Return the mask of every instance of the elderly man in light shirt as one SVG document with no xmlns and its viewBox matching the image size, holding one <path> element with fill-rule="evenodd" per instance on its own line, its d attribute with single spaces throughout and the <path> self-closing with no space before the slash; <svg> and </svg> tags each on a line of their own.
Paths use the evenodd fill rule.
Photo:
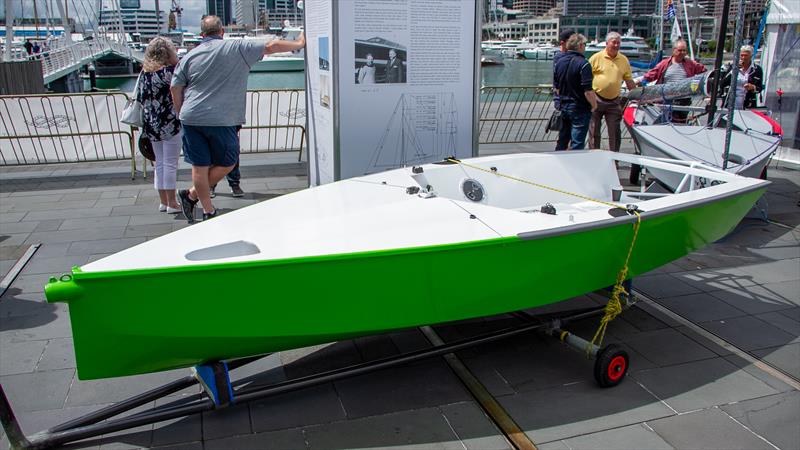
<svg viewBox="0 0 800 450">
<path fill-rule="evenodd" d="M 599 149 L 601 142 L 600 132 L 603 118 L 605 118 L 609 137 L 609 149 L 618 153 L 621 143 L 620 124 L 622 117 L 622 108 L 620 100 L 621 84 L 624 81 L 629 90 L 635 87 L 630 65 L 626 56 L 620 53 L 621 35 L 616 32 L 609 32 L 606 38 L 606 48 L 592 56 L 589 61 L 592 67 L 593 79 L 593 89 L 597 96 L 597 108 L 592 113 L 589 130 L 589 144 L 591 149 Z"/>
</svg>

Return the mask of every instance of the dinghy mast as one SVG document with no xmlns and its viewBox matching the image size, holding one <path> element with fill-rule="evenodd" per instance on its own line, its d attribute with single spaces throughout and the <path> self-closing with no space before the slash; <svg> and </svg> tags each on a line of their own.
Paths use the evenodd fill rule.
<svg viewBox="0 0 800 450">
<path fill-rule="evenodd" d="M 727 101 L 728 113 L 728 117 L 726 121 L 726 128 L 722 168 L 723 170 L 727 169 L 728 163 L 734 117 L 735 111 L 737 90 L 736 86 L 740 69 L 739 66 L 739 55 L 741 51 L 742 43 L 742 37 L 745 7 L 745 0 L 739 0 L 736 25 L 734 36 L 733 59 L 731 70 L 731 82 L 728 91 Z M 751 61 L 751 66 L 756 63 Z"/>
<path fill-rule="evenodd" d="M 716 111 L 716 103 L 718 95 L 718 90 L 720 81 L 721 67 L 724 49 L 725 37 L 726 37 L 728 21 L 728 14 L 730 6 L 730 0 L 723 0 L 722 16 L 717 43 L 714 67 L 715 76 L 713 77 L 710 102 L 708 106 L 708 128 L 712 128 L 715 126 L 714 119 Z"/>
</svg>

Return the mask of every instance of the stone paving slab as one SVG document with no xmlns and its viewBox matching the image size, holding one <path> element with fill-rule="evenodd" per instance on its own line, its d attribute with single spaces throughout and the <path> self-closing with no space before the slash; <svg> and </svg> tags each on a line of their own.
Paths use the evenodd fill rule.
<svg viewBox="0 0 800 450">
<path fill-rule="evenodd" d="M 457 434 L 440 409 L 436 408 L 426 408 L 413 411 L 406 411 L 363 418 L 356 420 L 306 428 L 304 434 L 310 449 L 390 447 L 400 449 L 452 449 L 477 448 L 472 445 L 467 446 Z M 488 440 L 492 445 L 488 448 L 509 448 L 505 446 L 499 446 L 497 440 Z M 497 433 L 495 428 L 491 433 Z"/>
<path fill-rule="evenodd" d="M 583 435 L 576 437 L 543 444 L 537 446 L 537 450 L 573 450 L 577 449 L 586 450 L 644 450 L 671 450 L 675 448 L 667 442 L 655 431 L 645 423 L 632 425 Z"/>
<path fill-rule="evenodd" d="M 797 414 L 800 409 L 800 392 L 792 391 L 722 406 L 721 409 L 733 418 L 746 426 L 756 434 L 763 437 L 773 444 L 782 449 L 795 449 L 800 448 L 800 428 L 797 421 Z"/>
<path fill-rule="evenodd" d="M 685 412 L 712 407 L 721 404 L 746 400 L 774 394 L 776 390 L 722 358 L 716 358 L 707 360 L 697 361 L 661 368 L 648 369 L 632 373 L 631 377 L 646 387 L 650 392 L 676 412 Z"/>
<path fill-rule="evenodd" d="M 535 443 L 546 443 L 571 437 L 630 425 L 673 415 L 674 411 L 666 406 L 636 382 L 627 381 L 610 390 L 597 388 L 594 383 L 586 382 L 575 383 L 546 389 L 499 397 L 497 399 Z"/>
<path fill-rule="evenodd" d="M 744 428 L 726 413 L 717 408 L 712 408 L 681 415 L 673 416 L 649 422 L 647 423 L 655 432 L 676 449 L 717 449 L 740 450 L 775 450 L 771 444 L 749 430 Z"/>
<path fill-rule="evenodd" d="M 592 363 L 580 354 L 535 333 L 458 352 L 463 361 L 501 402 L 539 448 L 713 448 L 725 445 L 797 449 L 798 391 L 641 302 L 611 323 L 605 343 L 620 343 L 631 355 L 631 375 L 614 389 L 598 389 L 592 378 Z M 64 177 L 41 181 L 32 170 L 13 173 L 0 169 L 0 190 L 0 256 L 9 254 L 9 264 L 34 241 L 43 244 L 0 302 L 0 381 L 29 433 L 187 374 L 183 370 L 123 379 L 77 381 L 66 305 L 44 304 L 43 285 L 49 276 L 115 251 L 187 226 L 182 218 L 159 213 L 151 180 L 132 179 L 109 163 L 99 172 L 69 167 Z M 77 448 L 291 448 L 314 449 L 368 447 L 500 449 L 509 444 L 440 358 L 431 360 L 303 390 L 228 409 L 113 434 L 73 445 Z M 800 266 L 797 198 L 798 172 L 771 169 L 770 214 L 794 230 L 749 219 L 724 240 L 637 279 L 634 285 L 660 303 L 797 377 L 800 346 Z M 418 330 L 407 331 L 279 353 L 235 371 L 232 378 L 242 383 L 270 383 L 430 346 Z M 223 185 L 215 202 L 227 211 L 305 187 L 305 165 L 285 161 L 278 166 L 243 164 L 245 198 L 233 199 Z M 505 326 L 514 320 L 500 316 L 436 328 L 448 340 Z M 538 310 L 538 315 L 599 304 L 586 296 Z M 598 326 L 596 318 L 570 324 L 569 330 L 589 338 Z M 160 402 L 182 401 L 195 387 Z M 179 183 L 188 184 L 189 172 L 179 171 Z M 77 209 L 100 215 L 79 216 Z"/>
</svg>

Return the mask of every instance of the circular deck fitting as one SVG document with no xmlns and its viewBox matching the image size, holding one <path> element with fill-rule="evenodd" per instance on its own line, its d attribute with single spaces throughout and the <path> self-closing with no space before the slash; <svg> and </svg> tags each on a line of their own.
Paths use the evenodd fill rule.
<svg viewBox="0 0 800 450">
<path fill-rule="evenodd" d="M 483 187 L 479 181 L 472 179 L 467 179 L 462 182 L 461 187 L 463 193 L 468 200 L 475 202 L 480 202 L 485 197 L 485 192 Z"/>
</svg>

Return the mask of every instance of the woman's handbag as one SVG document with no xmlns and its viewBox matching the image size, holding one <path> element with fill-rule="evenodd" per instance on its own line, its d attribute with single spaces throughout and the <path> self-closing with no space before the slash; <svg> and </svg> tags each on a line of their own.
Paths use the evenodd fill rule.
<svg viewBox="0 0 800 450">
<path fill-rule="evenodd" d="M 146 136 L 141 133 L 138 142 L 138 146 L 140 154 L 145 158 L 150 161 L 155 161 L 155 156 L 151 140 Z"/>
<path fill-rule="evenodd" d="M 141 72 L 137 79 L 131 99 L 130 98 L 122 112 L 120 122 L 134 127 L 141 128 L 143 127 L 143 109 L 142 104 L 138 101 L 139 91 L 139 84 L 141 77 Z"/>
<path fill-rule="evenodd" d="M 556 131 L 560 131 L 563 125 L 563 121 L 562 114 L 560 110 L 555 110 L 551 115 L 546 126 L 545 132 Z"/>
</svg>

